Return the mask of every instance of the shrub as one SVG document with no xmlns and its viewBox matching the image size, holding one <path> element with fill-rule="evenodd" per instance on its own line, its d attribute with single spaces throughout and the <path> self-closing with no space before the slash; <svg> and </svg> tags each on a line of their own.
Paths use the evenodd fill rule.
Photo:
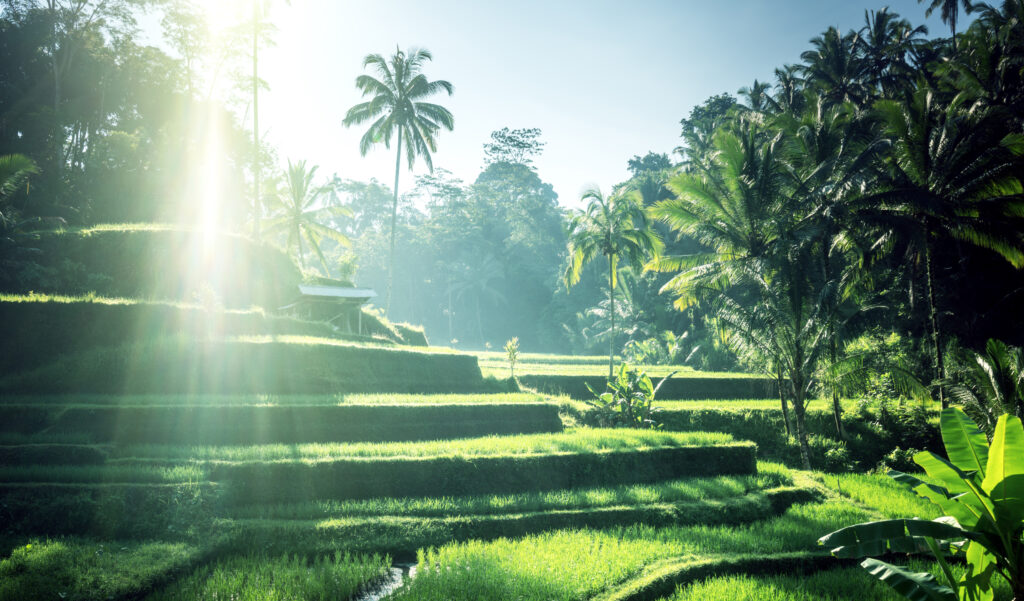
<svg viewBox="0 0 1024 601">
<path fill-rule="evenodd" d="M 622 427 L 660 429 L 662 425 L 655 417 L 660 410 L 653 405 L 657 391 L 668 378 L 664 378 L 657 387 L 653 385 L 649 377 L 643 372 L 629 369 L 626 364 L 622 364 L 617 377 L 606 382 L 607 391 L 600 394 L 590 389 L 596 399 L 586 401 L 594 410 L 588 413 L 599 427 Z"/>
</svg>

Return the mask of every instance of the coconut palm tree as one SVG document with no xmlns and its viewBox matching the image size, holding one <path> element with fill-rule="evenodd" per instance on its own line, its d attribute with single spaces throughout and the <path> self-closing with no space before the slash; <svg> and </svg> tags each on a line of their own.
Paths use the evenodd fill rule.
<svg viewBox="0 0 1024 601">
<path fill-rule="evenodd" d="M 325 237 L 345 247 L 352 246 L 348 237 L 326 225 L 332 218 L 349 216 L 353 213 L 345 206 L 323 206 L 322 201 L 331 191 L 331 184 L 318 186 L 313 183 L 318 167 L 307 168 L 305 160 L 293 163 L 289 160 L 285 172 L 284 191 L 270 199 L 277 205 L 277 214 L 266 222 L 266 233 L 287 235 L 286 247 L 298 260 L 301 267 L 305 269 L 305 256 L 304 241 L 318 258 L 326 275 L 330 274 L 326 259 L 319 245 Z"/>
<path fill-rule="evenodd" d="M 570 219 L 568 231 L 568 245 L 569 263 L 563 278 L 567 289 L 580 281 L 584 266 L 599 256 L 604 256 L 608 263 L 608 282 L 610 327 L 609 346 L 609 380 L 614 374 L 615 291 L 618 280 L 618 269 L 621 264 L 638 267 L 651 258 L 659 255 L 663 247 L 663 241 L 649 226 L 639 193 L 635 191 L 620 195 L 604 196 L 598 188 L 592 188 L 583 193 L 581 200 L 590 201 L 586 209 L 575 214 Z"/>
<path fill-rule="evenodd" d="M 1009 413 L 1019 418 L 1024 417 L 1024 350 L 1018 347 L 1011 347 L 998 340 L 988 340 L 984 352 L 965 351 L 966 369 L 964 381 L 950 387 L 950 394 L 985 430 L 991 434 L 1000 415 Z"/>
<path fill-rule="evenodd" d="M 784 179 L 781 159 L 782 149 L 781 132 L 766 134 L 760 117 L 746 117 L 737 123 L 736 131 L 720 130 L 714 135 L 707 160 L 689 172 L 677 175 L 666 184 L 675 197 L 659 202 L 649 210 L 650 216 L 707 248 L 707 252 L 685 256 L 663 255 L 649 262 L 646 269 L 676 274 L 660 290 L 676 297 L 675 306 L 682 310 L 729 285 L 729 271 L 736 265 L 763 257 L 778 234 L 778 213 Z"/>
<path fill-rule="evenodd" d="M 957 49 L 956 31 L 958 20 L 960 7 L 962 6 L 965 14 L 970 14 L 974 7 L 973 3 L 969 0 L 918 0 L 919 4 L 927 2 L 929 5 L 925 13 L 925 17 L 930 17 L 936 9 L 940 10 L 940 17 L 943 22 L 950 26 L 954 49 Z"/>
<path fill-rule="evenodd" d="M 1005 124 L 1009 119 L 1006 112 L 993 108 L 985 110 L 978 105 L 945 104 L 929 88 L 922 88 L 900 100 L 883 100 L 876 103 L 875 112 L 891 145 L 881 191 L 860 198 L 852 209 L 861 223 L 877 232 L 876 248 L 904 252 L 915 262 L 923 262 L 928 310 L 928 328 L 932 339 L 935 379 L 940 382 L 944 376 L 943 337 L 938 315 L 935 285 L 934 247 L 941 240 L 957 240 L 992 250 L 1018 268 L 1024 267 L 1024 190 L 1019 176 L 1024 142 L 1018 134 L 1007 134 Z M 939 398 L 945 408 L 946 400 L 940 385 Z"/>
<path fill-rule="evenodd" d="M 887 7 L 879 11 L 865 11 L 865 26 L 860 30 L 858 38 L 859 45 L 858 49 L 866 62 L 866 69 L 870 81 L 878 93 L 892 98 L 898 91 L 909 88 L 913 83 L 913 69 L 908 60 L 920 46 L 928 32 L 925 26 L 913 27 L 908 21 L 889 11 Z"/>
<path fill-rule="evenodd" d="M 403 141 L 405 141 L 408 167 L 412 169 L 417 158 L 422 157 L 428 168 L 433 171 L 432 153 L 436 151 L 436 136 L 442 128 L 452 131 L 454 124 L 452 113 L 441 106 L 423 100 L 442 91 L 451 95 L 454 89 L 451 83 L 443 80 L 429 81 L 421 71 L 426 62 L 432 60 L 432 54 L 427 49 L 412 49 L 407 52 L 398 49 L 389 59 L 377 53 L 365 57 L 363 65 L 374 69 L 378 77 L 363 74 L 356 78 L 356 86 L 368 100 L 350 108 L 343 121 L 347 127 L 373 121 L 360 141 L 360 152 L 364 157 L 372 146 L 382 141 L 389 150 L 392 138 L 396 137 L 396 158 L 394 194 L 391 223 L 389 264 L 385 311 L 390 312 L 394 276 L 395 234 L 397 217 L 398 187 Z"/>
<path fill-rule="evenodd" d="M 860 43 L 857 33 L 842 34 L 832 26 L 822 36 L 817 36 L 811 40 L 813 48 L 800 54 L 805 64 L 801 66 L 802 73 L 809 85 L 817 89 L 827 102 L 832 103 L 852 102 L 859 106 L 864 106 L 871 96 L 871 89 L 867 82 L 868 63 L 857 50 Z"/>
</svg>

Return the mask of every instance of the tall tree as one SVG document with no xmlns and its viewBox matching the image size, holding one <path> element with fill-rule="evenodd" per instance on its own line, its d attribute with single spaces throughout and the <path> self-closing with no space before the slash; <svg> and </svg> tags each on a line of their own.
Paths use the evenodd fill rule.
<svg viewBox="0 0 1024 601">
<path fill-rule="evenodd" d="M 305 160 L 294 163 L 289 161 L 285 174 L 285 190 L 274 198 L 279 210 L 277 215 L 268 221 L 267 233 L 281 233 L 285 235 L 287 248 L 296 256 L 301 266 L 305 269 L 305 251 L 302 244 L 304 240 L 319 260 L 326 275 L 330 275 L 327 261 L 320 247 L 321 242 L 325 237 L 345 247 L 352 245 L 349 238 L 327 225 L 334 218 L 353 215 L 347 207 L 337 206 L 322 206 L 331 189 L 330 184 L 315 186 L 314 181 L 318 166 L 307 168 Z"/>
<path fill-rule="evenodd" d="M 1020 175 L 1024 139 L 1018 134 L 1007 133 L 1005 125 L 1008 119 L 1005 111 L 943 103 L 934 90 L 922 88 L 898 100 L 884 100 L 876 103 L 876 113 L 891 144 L 881 191 L 861 198 L 854 209 L 862 223 L 879 233 L 877 248 L 901 249 L 916 261 L 923 262 L 928 310 L 928 329 L 932 340 L 935 380 L 941 381 L 944 376 L 944 340 L 939 316 L 935 278 L 935 247 L 940 240 L 958 240 L 994 251 L 1018 268 L 1024 267 L 1024 235 L 1020 217 L 1024 214 L 1024 195 Z M 945 407 L 945 396 L 940 386 L 939 397 Z"/>
<path fill-rule="evenodd" d="M 961 5 L 966 15 L 970 14 L 974 7 L 971 0 L 918 0 L 919 4 L 927 2 L 929 5 L 925 14 L 929 18 L 936 9 L 940 10 L 940 16 L 942 21 L 950 26 L 954 49 L 957 49 L 956 31 Z"/>
<path fill-rule="evenodd" d="M 546 143 L 539 140 L 542 132 L 539 128 L 519 129 L 510 130 L 506 127 L 491 133 L 491 142 L 484 144 L 485 164 L 489 165 L 498 162 L 505 162 L 515 164 L 532 165 L 533 158 L 541 154 Z"/>
<path fill-rule="evenodd" d="M 403 138 L 406 138 L 406 153 L 409 170 L 413 168 L 416 159 L 422 156 L 429 170 L 433 170 L 431 153 L 436 151 L 436 136 L 442 128 L 453 130 L 454 119 L 451 113 L 441 106 L 423 100 L 443 90 L 451 95 L 454 89 L 450 82 L 443 80 L 430 81 L 421 71 L 426 62 L 432 60 L 432 55 L 427 49 L 412 49 L 407 52 L 397 49 L 389 59 L 377 53 L 366 56 L 362 66 L 374 68 L 378 77 L 363 74 L 356 78 L 356 86 L 368 100 L 350 108 L 344 120 L 346 127 L 373 121 L 360 141 L 360 153 L 365 156 L 371 147 L 383 140 L 386 148 L 390 148 L 392 136 L 397 136 L 394 195 L 392 211 L 388 277 L 385 310 L 390 311 L 394 280 L 395 248 L 395 232 L 398 202 L 398 188 Z"/>
<path fill-rule="evenodd" d="M 610 327 L 609 346 L 609 380 L 614 376 L 615 309 L 614 300 L 618 269 L 621 264 L 637 267 L 660 254 L 664 244 L 660 238 L 650 227 L 637 194 L 604 197 L 598 188 L 587 190 L 582 196 L 582 200 L 590 202 L 586 209 L 573 215 L 569 224 L 569 264 L 563 277 L 567 289 L 579 282 L 585 265 L 602 254 L 608 261 L 608 283 Z"/>
</svg>

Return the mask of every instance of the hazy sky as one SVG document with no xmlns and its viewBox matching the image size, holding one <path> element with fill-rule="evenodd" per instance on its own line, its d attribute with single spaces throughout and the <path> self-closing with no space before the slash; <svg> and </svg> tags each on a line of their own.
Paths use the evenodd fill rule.
<svg viewBox="0 0 1024 601">
<path fill-rule="evenodd" d="M 362 128 L 345 129 L 341 121 L 347 109 L 361 100 L 353 81 L 362 71 L 362 58 L 369 53 L 392 53 L 397 46 L 430 48 L 435 58 L 424 70 L 430 79 L 447 79 L 455 86 L 454 96 L 436 98 L 455 115 L 455 130 L 441 133 L 433 163 L 472 183 L 482 167 L 482 146 L 493 129 L 539 127 L 548 146 L 536 165 L 541 178 L 553 184 L 563 206 L 577 206 L 580 189 L 593 182 L 605 189 L 627 177 L 626 160 L 647 151 L 670 152 L 679 142 L 679 120 L 710 95 L 735 91 L 757 79 L 771 79 L 774 68 L 798 61 L 810 38 L 835 24 L 844 31 L 864 24 L 864 11 L 885 6 L 881 1 L 857 0 L 586 1 L 376 0 L 357 2 L 329 0 L 293 0 L 290 5 L 276 1 L 271 16 L 279 29 L 276 46 L 262 53 L 262 73 L 272 88 L 261 97 L 261 127 L 284 159 L 306 159 L 321 166 L 322 173 L 363 180 L 373 177 L 392 185 L 395 155 L 381 146 L 362 158 L 357 150 Z M 926 21 L 917 0 L 893 0 L 888 6 L 916 24 L 926 23 L 934 36 L 947 31 L 936 15 Z M 414 178 L 403 170 L 400 190 L 408 191 Z"/>
</svg>

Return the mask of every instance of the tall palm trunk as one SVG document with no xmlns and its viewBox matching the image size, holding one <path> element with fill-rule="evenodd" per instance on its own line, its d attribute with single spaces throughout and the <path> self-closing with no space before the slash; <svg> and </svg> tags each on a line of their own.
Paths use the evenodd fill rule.
<svg viewBox="0 0 1024 601">
<path fill-rule="evenodd" d="M 838 336 L 835 324 L 835 314 L 837 309 L 839 292 L 837 284 L 830 292 L 828 322 L 829 353 L 830 365 L 835 366 L 837 359 Z M 832 400 L 834 420 L 839 438 L 845 442 L 846 438 L 842 422 L 842 410 L 837 385 L 834 381 L 829 388 Z M 826 287 L 833 286 L 832 277 L 832 263 L 830 245 L 832 237 L 831 222 L 827 226 L 824 239 L 827 245 L 825 249 L 823 269 L 824 269 L 824 283 Z"/>
<path fill-rule="evenodd" d="M 262 211 L 260 193 L 259 136 L 258 103 L 258 2 L 254 0 L 253 5 L 253 137 L 254 214 L 254 236 L 258 242 L 261 238 L 261 225 Z"/>
<path fill-rule="evenodd" d="M 833 407 L 833 414 L 839 440 L 846 441 L 846 436 L 842 421 L 842 408 L 838 390 L 838 385 L 835 383 L 830 387 Z M 834 326 L 830 325 L 830 359 L 831 365 L 835 365 L 837 360 L 837 344 Z"/>
<path fill-rule="evenodd" d="M 609 263 L 609 296 L 610 318 L 609 356 L 609 372 L 608 379 L 612 380 L 614 372 L 614 352 L 615 322 L 614 277 L 614 263 L 613 258 L 609 255 L 608 259 Z"/>
<path fill-rule="evenodd" d="M 402 139 L 403 129 L 399 126 L 398 131 L 395 175 L 393 203 L 391 221 L 389 264 L 386 298 L 385 314 L 390 317 L 395 264 L 395 242 L 397 218 L 398 192 Z"/>
<path fill-rule="evenodd" d="M 934 278 L 930 236 L 930 229 L 926 229 L 925 236 L 925 254 L 926 280 L 929 308 L 929 323 L 934 350 L 934 359 L 935 363 L 934 370 L 936 380 L 941 380 L 945 375 L 941 332 L 938 320 L 934 287 Z M 942 410 L 947 408 L 948 404 L 944 392 L 943 386 L 939 383 L 938 394 Z"/>
<path fill-rule="evenodd" d="M 782 412 L 784 419 L 785 428 L 787 437 L 792 436 L 793 434 L 787 399 L 785 394 L 784 385 L 783 372 L 781 368 L 777 370 L 777 382 Z"/>
</svg>

